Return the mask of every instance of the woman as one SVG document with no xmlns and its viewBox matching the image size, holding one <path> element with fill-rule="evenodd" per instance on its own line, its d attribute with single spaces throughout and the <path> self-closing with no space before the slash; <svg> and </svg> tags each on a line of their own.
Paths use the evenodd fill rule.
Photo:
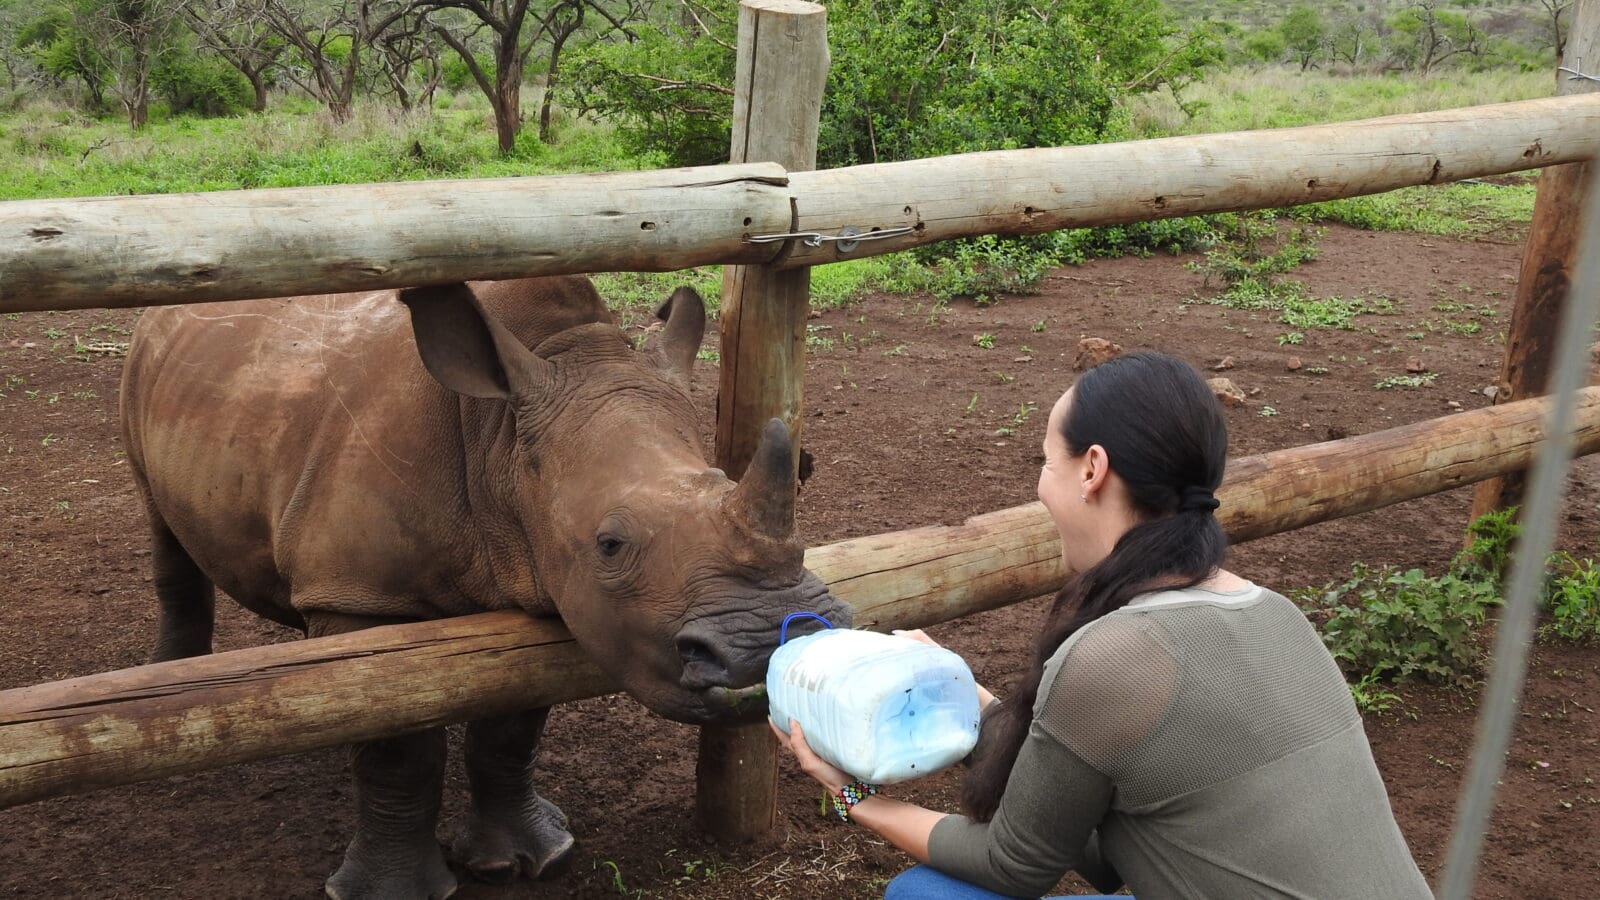
<svg viewBox="0 0 1600 900">
<path fill-rule="evenodd" d="M 985 722 L 962 792 L 968 816 L 947 815 L 888 798 L 815 756 L 796 722 L 781 738 L 805 771 L 835 794 L 841 815 L 878 833 L 922 863 L 890 882 L 887 898 L 1039 897 L 1072 870 L 1106 893 L 1127 885 L 1139 898 L 1432 898 L 1395 822 L 1348 687 L 1314 630 L 1290 600 L 1221 569 L 1227 541 L 1214 515 L 1226 457 L 1226 425 L 1216 401 L 1196 370 L 1174 357 L 1144 352 L 1121 356 L 1086 372 L 1055 404 L 1049 419 L 1037 494 L 1059 529 L 1063 558 L 1074 575 L 1058 593 L 1038 639 L 1031 668 L 1003 705 L 981 690 Z"/>
</svg>

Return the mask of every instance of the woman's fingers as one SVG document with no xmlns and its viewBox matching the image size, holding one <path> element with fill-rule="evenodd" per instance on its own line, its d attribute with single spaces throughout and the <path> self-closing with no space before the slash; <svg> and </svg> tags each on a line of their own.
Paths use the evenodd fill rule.
<svg viewBox="0 0 1600 900">
<path fill-rule="evenodd" d="M 933 646 L 941 646 L 934 640 L 919 629 L 913 629 L 911 630 L 897 630 L 891 631 L 894 635 L 927 644 Z"/>
</svg>

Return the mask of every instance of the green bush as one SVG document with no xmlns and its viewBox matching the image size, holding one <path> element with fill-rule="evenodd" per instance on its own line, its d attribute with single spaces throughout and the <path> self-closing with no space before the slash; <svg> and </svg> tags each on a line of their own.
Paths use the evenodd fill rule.
<svg viewBox="0 0 1600 900">
<path fill-rule="evenodd" d="M 175 52 L 163 56 L 151 73 L 151 84 L 155 94 L 165 101 L 173 115 L 191 112 L 208 117 L 235 115 L 247 111 L 253 102 L 254 92 L 248 80 L 232 66 L 214 56 Z"/>
<path fill-rule="evenodd" d="M 1600 639 L 1600 568 L 1594 560 L 1576 559 L 1566 554 L 1558 554 L 1556 558 L 1557 568 L 1566 570 L 1552 579 L 1545 603 L 1552 621 L 1542 629 L 1544 634 L 1575 640 Z"/>
<path fill-rule="evenodd" d="M 459 54 L 449 53 L 442 59 L 440 73 L 441 83 L 449 92 L 478 91 L 479 87 L 466 63 Z M 474 56 L 480 69 L 492 83 L 496 77 L 496 67 L 492 58 Z"/>
<path fill-rule="evenodd" d="M 1222 60 L 1220 30 L 1204 25 L 1181 34 L 1160 0 L 1067 0 L 1044 11 L 1019 0 L 978 0 L 968 3 L 916 0 L 887 4 L 862 0 L 837 0 L 829 5 L 830 66 L 819 127 L 818 163 L 824 167 L 900 160 L 974 151 L 1091 143 L 1125 136 L 1116 101 L 1120 94 L 1180 86 Z M 708 36 L 697 23 L 675 20 L 630 42 L 600 43 L 572 57 L 561 89 L 566 106 L 610 121 L 632 153 L 659 152 L 676 165 L 708 164 L 726 160 L 731 116 L 736 13 L 732 0 L 707 4 Z M 1067 238 L 990 238 L 946 242 L 918 252 L 919 260 L 934 267 L 924 285 L 941 297 L 971 296 L 988 303 L 1001 293 L 1026 290 L 1051 266 L 1105 253 L 1105 247 L 1190 247 L 1195 242 L 1184 226 L 1132 226 L 1102 240 L 1078 232 Z"/>
<path fill-rule="evenodd" d="M 1080 264 L 1088 259 L 1132 255 L 1147 256 L 1155 252 L 1180 253 L 1204 247 L 1217 239 L 1220 219 L 1232 219 L 1231 213 L 1220 216 L 1198 216 L 1099 228 L 1071 229 L 1037 236 L 1009 237 L 989 235 L 921 247 L 911 252 L 911 257 L 928 268 L 900 271 L 881 282 L 886 289 L 904 292 L 927 290 L 941 300 L 968 298 L 981 306 L 997 302 L 1002 294 L 1028 294 L 1051 268 Z"/>
<path fill-rule="evenodd" d="M 1395 681 L 1418 680 L 1470 685 L 1480 670 L 1483 655 L 1476 636 L 1490 606 L 1499 602 L 1494 584 L 1455 572 L 1432 578 L 1420 569 L 1371 568 L 1357 563 L 1349 581 L 1299 593 L 1297 599 L 1320 624 L 1321 636 L 1341 668 L 1352 678 Z"/>
<path fill-rule="evenodd" d="M 1473 575 L 1496 585 L 1502 583 L 1508 571 L 1514 545 L 1522 532 L 1517 517 L 1518 507 L 1512 507 L 1482 515 L 1468 526 L 1469 544 L 1457 558 L 1453 567 L 1464 574 Z"/>
<path fill-rule="evenodd" d="M 1098 142 L 1119 132 L 1114 102 L 1119 93 L 1145 91 L 1186 80 L 1221 61 L 1223 49 L 1215 30 L 1203 27 L 1181 35 L 1159 0 L 1125 0 L 1112 4 L 1083 0 L 1053 4 L 1047 15 L 1021 0 L 976 0 L 966 3 L 918 0 L 889 4 L 860 0 L 837 0 L 829 5 L 830 66 L 820 123 L 818 162 L 823 166 L 899 160 L 971 151 Z M 725 160 L 731 114 L 737 10 L 732 0 L 707 3 L 709 35 L 697 24 L 676 19 L 627 42 L 601 43 L 573 56 L 561 89 L 569 107 L 614 121 L 621 136 L 641 149 L 661 150 L 682 165 Z"/>
</svg>

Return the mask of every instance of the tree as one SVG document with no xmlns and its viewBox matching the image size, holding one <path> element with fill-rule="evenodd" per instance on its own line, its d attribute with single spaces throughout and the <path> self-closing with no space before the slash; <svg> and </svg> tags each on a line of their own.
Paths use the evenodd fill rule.
<svg viewBox="0 0 1600 900">
<path fill-rule="evenodd" d="M 1265 63 L 1274 63 L 1279 61 L 1287 51 L 1287 43 L 1280 31 L 1268 28 L 1255 31 L 1245 38 L 1243 48 L 1250 58 Z"/>
<path fill-rule="evenodd" d="M 1328 50 L 1332 60 L 1345 62 L 1353 67 L 1358 66 L 1370 52 L 1378 34 L 1378 23 L 1368 16 L 1360 13 L 1349 13 L 1338 21 L 1327 41 Z"/>
<path fill-rule="evenodd" d="M 15 46 L 56 85 L 62 85 L 75 80 L 82 84 L 90 106 L 96 108 L 104 107 L 104 87 L 109 77 L 103 59 L 94 49 L 91 42 L 77 27 L 70 9 L 62 3 L 45 10 L 22 27 L 18 33 Z"/>
<path fill-rule="evenodd" d="M 14 0 L 0 0 L 0 66 L 4 75 L 4 87 L 9 90 L 14 90 L 21 85 L 24 77 L 23 68 L 28 61 L 25 55 L 14 51 L 21 50 L 20 34 L 27 25 L 27 11 Z"/>
<path fill-rule="evenodd" d="M 424 11 L 420 9 L 403 18 L 375 40 L 374 46 L 378 52 L 378 61 L 389 88 L 403 109 L 409 111 L 419 102 L 429 105 L 442 77 L 443 69 L 440 57 L 440 46 Z M 413 80 L 416 74 L 421 74 L 420 85 Z"/>
<path fill-rule="evenodd" d="M 1156 90 L 1163 83 L 1179 87 L 1198 70 L 1222 60 L 1222 45 L 1213 27 L 1179 32 L 1158 0 L 1106 3 L 1095 0 L 1062 0 L 1045 6 L 1020 0 L 896 0 L 836 0 L 828 6 L 832 63 L 823 104 L 818 154 L 822 166 L 903 159 L 977 150 L 1073 144 L 1102 140 L 1119 128 L 1115 100 L 1118 94 Z M 616 121 L 620 136 L 635 149 L 659 152 L 675 163 L 695 164 L 727 159 L 735 58 L 736 5 L 725 2 L 684 4 L 684 16 L 631 42 L 596 45 L 579 55 L 564 89 L 575 109 Z"/>
<path fill-rule="evenodd" d="M 268 72 L 277 66 L 286 48 L 285 42 L 267 23 L 258 3 L 247 0 L 191 0 L 183 6 L 185 20 L 201 44 L 238 70 L 249 82 L 254 92 L 252 111 L 265 111 L 269 84 Z"/>
<path fill-rule="evenodd" d="M 1281 25 L 1280 29 L 1288 48 L 1300 62 L 1301 71 L 1306 71 L 1314 62 L 1322 50 L 1325 41 L 1326 27 L 1320 12 L 1315 7 L 1300 5 L 1291 10 Z"/>
<path fill-rule="evenodd" d="M 542 43 L 548 46 L 546 98 L 541 109 L 541 140 L 549 140 L 550 92 L 554 87 L 563 50 L 568 42 L 582 27 L 591 11 L 611 29 L 630 38 L 636 36 L 627 24 L 643 17 L 642 9 L 635 0 L 476 0 L 423 0 L 423 5 L 433 11 L 434 32 L 456 52 L 494 109 L 498 145 L 502 153 L 510 153 L 521 127 L 521 87 L 529 58 Z M 485 29 L 489 32 L 493 69 L 487 72 L 472 48 L 474 37 Z M 437 14 L 448 9 L 459 12 L 454 16 Z"/>
<path fill-rule="evenodd" d="M 146 125 L 150 92 L 150 75 L 161 57 L 176 48 L 180 30 L 177 26 L 182 13 L 182 0 L 62 0 L 68 3 L 77 29 L 89 40 L 92 52 L 99 56 L 110 76 L 110 88 L 122 106 L 132 128 L 136 130 Z"/>
<path fill-rule="evenodd" d="M 1465 15 L 1440 8 L 1443 0 L 1417 0 L 1392 19 L 1395 34 L 1394 56 L 1401 64 L 1417 67 L 1424 76 L 1438 65 L 1461 53 L 1480 55 L 1485 47 L 1485 34 Z"/>
<path fill-rule="evenodd" d="M 347 122 L 352 115 L 355 88 L 362 73 L 363 54 L 390 28 L 416 9 L 416 0 L 255 0 L 266 23 L 294 49 L 298 65 L 285 68 L 285 75 L 324 104 L 336 122 Z"/>
<path fill-rule="evenodd" d="M 1567 32 L 1561 17 L 1571 9 L 1572 0 L 1539 0 L 1541 6 L 1549 17 L 1550 33 L 1551 41 L 1555 49 L 1556 58 L 1559 60 L 1564 52 Z"/>
</svg>

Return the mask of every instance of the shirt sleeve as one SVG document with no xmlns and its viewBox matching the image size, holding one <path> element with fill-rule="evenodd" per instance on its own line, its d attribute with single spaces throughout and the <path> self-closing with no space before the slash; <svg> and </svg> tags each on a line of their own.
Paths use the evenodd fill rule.
<svg viewBox="0 0 1600 900">
<path fill-rule="evenodd" d="M 948 815 L 936 824 L 929 838 L 930 865 L 941 872 L 1006 896 L 1037 898 L 1052 888 L 1066 872 L 1076 870 L 1104 893 L 1121 887 L 1121 879 L 1100 855 L 1095 830 L 1111 804 L 1113 782 L 1033 723 L 1022 747 L 995 816 L 989 823 L 977 823 L 961 815 Z"/>
</svg>

